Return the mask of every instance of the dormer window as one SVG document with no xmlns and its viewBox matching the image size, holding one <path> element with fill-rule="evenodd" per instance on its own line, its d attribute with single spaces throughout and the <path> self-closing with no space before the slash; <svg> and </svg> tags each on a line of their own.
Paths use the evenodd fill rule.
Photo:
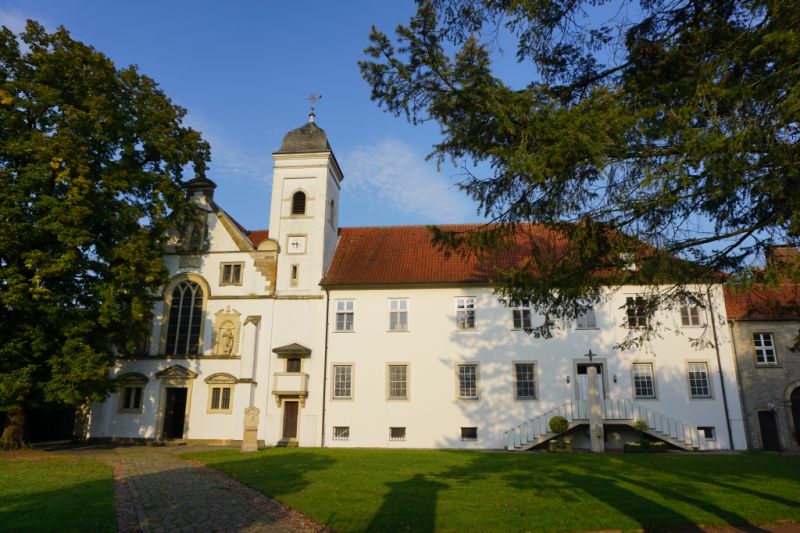
<svg viewBox="0 0 800 533">
<path fill-rule="evenodd" d="M 292 199 L 292 208 L 291 215 L 304 215 L 306 211 L 306 197 L 305 193 L 301 191 L 298 191 L 293 194 Z"/>
</svg>

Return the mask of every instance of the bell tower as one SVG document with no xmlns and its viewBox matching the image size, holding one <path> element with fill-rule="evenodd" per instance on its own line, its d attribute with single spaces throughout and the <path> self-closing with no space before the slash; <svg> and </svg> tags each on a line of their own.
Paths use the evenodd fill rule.
<svg viewBox="0 0 800 533">
<path fill-rule="evenodd" d="M 278 259 L 276 290 L 278 294 L 315 294 L 322 292 L 319 283 L 331 259 L 337 242 L 338 226 L 339 194 L 343 175 L 323 129 L 316 125 L 313 107 L 308 122 L 302 126 L 287 133 L 284 137 L 279 150 L 273 153 L 274 164 L 270 216 L 270 237 L 278 241 L 280 248 Z"/>
</svg>

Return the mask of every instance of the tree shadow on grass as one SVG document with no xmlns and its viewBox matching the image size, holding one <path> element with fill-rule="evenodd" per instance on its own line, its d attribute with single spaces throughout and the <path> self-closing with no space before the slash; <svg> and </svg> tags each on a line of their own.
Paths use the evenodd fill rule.
<svg viewBox="0 0 800 533">
<path fill-rule="evenodd" d="M 434 481 L 422 474 L 417 474 L 404 481 L 385 483 L 390 490 L 385 496 L 381 506 L 372 518 L 366 529 L 370 531 L 434 531 L 436 527 L 436 505 L 439 491 L 446 489 L 448 485 Z"/>
</svg>

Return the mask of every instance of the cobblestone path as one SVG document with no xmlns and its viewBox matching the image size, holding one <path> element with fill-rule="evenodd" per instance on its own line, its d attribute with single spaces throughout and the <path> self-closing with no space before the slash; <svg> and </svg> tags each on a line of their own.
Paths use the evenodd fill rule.
<svg viewBox="0 0 800 533">
<path fill-rule="evenodd" d="M 113 466 L 118 528 L 120 532 L 224 531 L 260 532 L 327 531 L 325 527 L 219 472 L 209 468 L 198 462 L 182 460 L 175 455 L 174 449 L 136 446 L 112 448 L 84 448 L 76 453 L 109 463 Z"/>
</svg>

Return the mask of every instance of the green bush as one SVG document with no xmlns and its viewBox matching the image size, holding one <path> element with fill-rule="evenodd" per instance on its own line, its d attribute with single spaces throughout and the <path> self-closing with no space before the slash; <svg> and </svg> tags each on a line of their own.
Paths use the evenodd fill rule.
<svg viewBox="0 0 800 533">
<path fill-rule="evenodd" d="M 634 429 L 635 429 L 640 432 L 644 432 L 648 430 L 650 428 L 649 427 L 646 421 L 642 420 L 637 420 L 634 424 Z"/>
<path fill-rule="evenodd" d="M 566 418 L 562 416 L 555 416 L 550 419 L 549 423 L 549 427 L 552 432 L 558 434 L 565 432 L 568 428 L 569 424 Z"/>
</svg>

